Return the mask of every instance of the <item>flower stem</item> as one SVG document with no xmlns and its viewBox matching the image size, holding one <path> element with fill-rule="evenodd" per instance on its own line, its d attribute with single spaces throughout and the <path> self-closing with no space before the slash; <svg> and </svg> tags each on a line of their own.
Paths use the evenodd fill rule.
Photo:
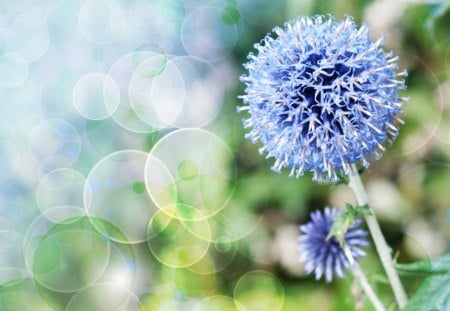
<svg viewBox="0 0 450 311">
<path fill-rule="evenodd" d="M 372 208 L 370 202 L 355 165 L 354 164 L 350 166 L 351 171 L 349 177 L 349 186 L 353 191 L 356 197 L 358 205 L 367 205 L 370 211 L 370 214 L 364 216 L 382 264 L 389 280 L 397 303 L 400 308 L 404 308 L 407 303 L 407 297 L 399 277 L 395 269 L 391 254 L 391 250 L 386 242 Z"/>
<path fill-rule="evenodd" d="M 353 275 L 359 282 L 364 292 L 376 311 L 384 311 L 386 310 L 378 297 L 368 281 L 364 273 L 361 269 L 359 265 L 355 261 L 351 253 L 350 249 L 346 246 L 344 246 L 344 252 L 346 256 L 349 261 Z"/>
<path fill-rule="evenodd" d="M 376 311 L 384 311 L 386 310 L 384 306 L 381 302 L 379 298 L 374 291 L 363 272 L 358 265 L 354 265 L 352 269 L 353 269 L 353 274 L 355 277 L 359 282 L 364 292 Z"/>
</svg>

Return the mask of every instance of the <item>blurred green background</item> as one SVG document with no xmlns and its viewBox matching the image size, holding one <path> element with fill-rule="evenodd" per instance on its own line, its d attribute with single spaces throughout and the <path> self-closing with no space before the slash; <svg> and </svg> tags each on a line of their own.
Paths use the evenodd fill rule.
<svg viewBox="0 0 450 311">
<path fill-rule="evenodd" d="M 258 155 L 258 147 L 243 139 L 242 114 L 235 113 L 244 87 L 239 81 L 248 53 L 272 28 L 300 15 L 330 14 L 339 19 L 352 14 L 358 24 L 368 23 L 373 39 L 386 36 L 385 49 L 400 55 L 400 67 L 408 69 L 406 115 L 397 141 L 362 175 L 385 236 L 401 264 L 448 253 L 450 246 L 450 3 L 437 1 L 210 0 L 65 0 L 45 1 L 0 1 L 0 159 L 0 310 L 140 310 L 250 310 L 373 310 L 350 277 L 327 284 L 304 275 L 297 248 L 298 225 L 307 221 L 311 211 L 329 206 L 342 207 L 356 201 L 346 185 L 315 185 L 308 174 L 296 180 L 270 170 L 273 161 Z M 368 256 L 360 262 L 385 304 L 393 307 L 394 301 L 374 250 L 367 249 Z M 412 296 L 422 278 L 404 275 L 403 280 L 408 293 Z"/>
</svg>

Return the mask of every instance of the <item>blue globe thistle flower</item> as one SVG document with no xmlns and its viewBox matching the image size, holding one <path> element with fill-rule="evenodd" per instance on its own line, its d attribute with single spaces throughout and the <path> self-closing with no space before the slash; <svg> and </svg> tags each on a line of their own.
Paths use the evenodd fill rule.
<svg viewBox="0 0 450 311">
<path fill-rule="evenodd" d="M 320 279 L 324 274 L 326 282 L 330 282 L 334 275 L 341 278 L 344 278 L 344 269 L 349 269 L 352 264 L 356 264 L 358 258 L 365 256 L 365 252 L 360 249 L 360 247 L 365 247 L 370 245 L 366 239 L 368 232 L 358 228 L 361 224 L 361 220 L 357 219 L 354 225 L 349 227 L 344 236 L 344 241 L 347 248 L 346 251 L 334 237 L 328 237 L 335 218 L 343 212 L 335 208 L 331 209 L 327 207 L 324 212 L 318 211 L 312 212 L 310 222 L 300 226 L 301 235 L 299 238 L 299 244 L 300 258 L 305 264 L 305 270 L 307 274 L 314 273 L 316 280 Z"/>
<path fill-rule="evenodd" d="M 249 72 L 240 78 L 246 84 L 245 95 L 239 97 L 245 102 L 237 111 L 248 111 L 250 117 L 244 121 L 244 127 L 252 129 L 245 137 L 254 143 L 258 141 L 263 145 L 258 151 L 276 159 L 272 169 L 279 173 L 283 167 L 290 169 L 290 176 L 299 176 L 308 171 L 313 172 L 313 179 L 320 182 L 337 180 L 340 172 L 349 175 L 351 164 L 361 164 L 366 168 L 371 160 L 381 157 L 380 150 L 384 150 L 384 143 L 393 141 L 399 133 L 395 122 L 403 122 L 398 118 L 404 98 L 399 97 L 398 90 L 405 88 L 404 81 L 397 77 L 406 76 L 406 70 L 396 74 L 398 57 L 391 52 L 385 53 L 381 47 L 383 38 L 375 42 L 370 41 L 368 27 L 364 25 L 358 29 L 350 16 L 343 21 L 336 21 L 330 16 L 298 17 L 285 24 L 285 29 L 274 27 L 275 39 L 269 33 L 259 44 L 255 44 L 257 55 L 250 53 L 245 67 Z"/>
</svg>

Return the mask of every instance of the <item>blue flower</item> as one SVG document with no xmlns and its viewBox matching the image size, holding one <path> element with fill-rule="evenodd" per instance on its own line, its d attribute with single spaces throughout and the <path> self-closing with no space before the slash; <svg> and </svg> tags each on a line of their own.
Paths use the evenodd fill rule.
<svg viewBox="0 0 450 311">
<path fill-rule="evenodd" d="M 370 160 L 381 157 L 380 150 L 384 150 L 383 144 L 392 142 L 399 133 L 395 123 L 402 122 L 398 117 L 404 98 L 399 97 L 398 90 L 405 88 L 404 81 L 397 77 L 406 76 L 406 70 L 396 74 L 398 58 L 391 52 L 385 53 L 381 47 L 383 38 L 375 42 L 370 40 L 368 27 L 364 25 L 358 29 L 350 16 L 343 21 L 336 21 L 330 16 L 298 17 L 285 24 L 285 29 L 274 27 L 275 39 L 269 33 L 259 44 L 255 44 L 257 55 L 250 53 L 245 67 L 249 72 L 240 78 L 246 84 L 245 95 L 241 96 L 244 104 L 237 111 L 248 111 L 250 116 L 244 122 L 244 127 L 252 129 L 245 137 L 255 143 L 259 141 L 263 146 L 258 151 L 276 159 L 272 169 L 279 173 L 283 167 L 290 169 L 290 176 L 299 176 L 308 171 L 313 172 L 313 179 L 320 182 L 338 180 L 338 173 L 350 174 L 350 164 L 360 164 L 367 168 Z"/>
<path fill-rule="evenodd" d="M 333 275 L 344 278 L 344 269 L 350 268 L 352 259 L 356 262 L 358 258 L 365 256 L 365 252 L 360 249 L 360 247 L 365 247 L 370 245 L 366 239 L 368 232 L 359 228 L 361 220 L 357 219 L 355 224 L 349 227 L 344 237 L 345 244 L 348 249 L 347 252 L 334 237 L 328 237 L 333 224 L 333 220 L 343 212 L 335 208 L 331 209 L 327 207 L 323 213 L 316 211 L 311 214 L 311 220 L 306 224 L 300 226 L 301 235 L 299 238 L 299 244 L 300 258 L 305 264 L 305 270 L 307 274 L 314 273 L 317 280 L 324 275 L 326 282 L 331 282 Z"/>
</svg>

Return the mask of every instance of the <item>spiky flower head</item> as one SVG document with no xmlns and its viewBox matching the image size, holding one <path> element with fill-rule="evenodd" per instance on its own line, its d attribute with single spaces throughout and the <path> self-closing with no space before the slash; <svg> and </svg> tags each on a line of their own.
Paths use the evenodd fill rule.
<svg viewBox="0 0 450 311">
<path fill-rule="evenodd" d="M 298 17 L 285 24 L 285 29 L 274 27 L 275 39 L 270 32 L 259 44 L 255 44 L 257 55 L 250 53 L 245 67 L 249 72 L 240 78 L 246 84 L 245 95 L 241 96 L 244 103 L 237 111 L 247 110 L 250 116 L 244 122 L 244 127 L 252 129 L 245 137 L 255 143 L 259 141 L 262 145 L 259 151 L 276 159 L 272 169 L 278 172 L 284 167 L 290 169 L 290 176 L 299 176 L 308 171 L 313 172 L 313 179 L 320 182 L 337 180 L 340 173 L 349 174 L 349 164 L 361 164 L 367 168 L 370 160 L 379 158 L 386 142 L 392 142 L 398 134 L 397 122 L 404 98 L 399 97 L 398 90 L 405 87 L 404 81 L 397 77 L 406 76 L 406 71 L 396 73 L 398 59 L 392 52 L 386 53 L 381 47 L 383 38 L 375 42 L 370 40 L 368 26 L 357 27 L 351 17 L 339 22 L 328 16 Z"/>
<path fill-rule="evenodd" d="M 317 280 L 324 276 L 327 283 L 330 282 L 334 276 L 344 278 L 344 269 L 349 269 L 352 264 L 357 264 L 358 258 L 365 256 L 365 252 L 360 249 L 360 247 L 365 247 L 370 245 L 366 239 L 368 232 L 359 228 L 361 224 L 361 220 L 357 218 L 355 223 L 348 228 L 344 236 L 344 244 L 337 241 L 335 237 L 330 237 L 330 233 L 334 220 L 343 212 L 335 208 L 330 208 L 326 207 L 323 213 L 320 211 L 315 211 L 311 213 L 311 218 L 310 222 L 300 226 L 299 249 L 301 259 L 305 264 L 305 270 L 307 274 L 314 273 Z"/>
</svg>

